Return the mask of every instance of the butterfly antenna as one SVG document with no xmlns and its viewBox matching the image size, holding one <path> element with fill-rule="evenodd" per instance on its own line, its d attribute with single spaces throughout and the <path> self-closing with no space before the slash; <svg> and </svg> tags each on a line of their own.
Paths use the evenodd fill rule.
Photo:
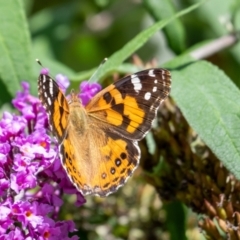
<svg viewBox="0 0 240 240">
<path fill-rule="evenodd" d="M 43 68 L 45 68 L 42 64 L 40 60 L 38 59 L 36 59 L 36 62 Z"/>
<path fill-rule="evenodd" d="M 98 74 L 102 68 L 102 67 L 104 64 L 108 59 L 106 58 L 104 58 L 97 69 L 96 70 L 92 75 L 88 81 L 89 82 L 97 82 L 98 79 L 96 78 Z"/>
<path fill-rule="evenodd" d="M 36 59 L 36 61 L 42 68 L 46 70 L 47 73 L 43 75 L 48 75 L 50 78 L 54 80 L 55 83 L 56 81 L 54 77 L 53 78 L 48 69 L 49 68 L 44 67 L 39 59 Z M 58 82 L 57 83 L 61 89 L 64 89 L 64 85 L 63 87 L 62 84 Z"/>
<path fill-rule="evenodd" d="M 48 72 L 48 73 L 44 75 L 48 75 L 53 79 L 54 79 L 51 75 L 48 68 L 44 67 L 39 59 L 36 59 L 36 62 L 44 69 Z"/>
<path fill-rule="evenodd" d="M 36 62 L 44 69 L 48 72 L 48 69 L 42 65 L 41 61 L 38 59 L 36 59 Z"/>
</svg>

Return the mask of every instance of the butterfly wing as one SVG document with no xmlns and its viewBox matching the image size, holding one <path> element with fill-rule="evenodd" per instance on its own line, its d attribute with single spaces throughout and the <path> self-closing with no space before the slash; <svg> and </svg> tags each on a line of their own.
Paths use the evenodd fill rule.
<svg viewBox="0 0 240 240">
<path fill-rule="evenodd" d="M 143 138 L 150 129 L 153 121 L 156 116 L 157 110 L 165 98 L 169 95 L 171 83 L 171 79 L 170 72 L 164 69 L 148 69 L 123 78 L 98 93 L 90 102 L 86 107 L 89 115 L 93 117 L 109 124 L 112 126 L 112 130 L 118 134 L 126 138 L 139 141 Z"/>
<path fill-rule="evenodd" d="M 54 135 L 60 143 L 61 143 L 64 138 L 65 132 L 67 128 L 69 112 L 69 106 L 67 100 L 57 84 L 52 78 L 47 75 L 40 74 L 38 81 L 38 92 L 39 98 L 41 102 L 45 108 L 48 114 L 50 123 L 51 129 Z"/>
<path fill-rule="evenodd" d="M 140 156 L 140 151 L 137 142 L 126 139 L 110 131 L 105 123 L 102 123 L 94 119 L 88 121 L 89 126 L 88 130 L 83 134 L 77 135 L 77 128 L 70 125 L 65 139 L 60 147 L 60 152 L 63 165 L 73 183 L 80 192 L 85 195 L 92 194 L 104 197 L 114 192 L 126 182 L 138 165 Z"/>
</svg>

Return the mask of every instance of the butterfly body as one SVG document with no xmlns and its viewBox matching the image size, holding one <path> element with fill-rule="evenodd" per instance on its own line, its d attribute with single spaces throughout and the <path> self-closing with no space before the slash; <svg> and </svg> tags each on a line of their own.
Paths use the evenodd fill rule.
<svg viewBox="0 0 240 240">
<path fill-rule="evenodd" d="M 115 191 L 126 182 L 138 165 L 140 157 L 140 150 L 138 146 L 138 141 L 142 139 L 150 129 L 160 103 L 168 96 L 170 89 L 170 74 L 167 70 L 161 69 L 150 69 L 128 76 L 109 86 L 96 94 L 90 102 L 84 107 L 76 94 L 72 93 L 70 100 L 67 100 L 57 84 L 53 79 L 46 75 L 40 75 L 38 82 L 39 88 L 39 97 L 47 111 L 54 136 L 56 137 L 59 143 L 60 158 L 65 169 L 70 179 L 81 193 L 86 195 L 91 194 L 102 196 L 106 196 Z"/>
<path fill-rule="evenodd" d="M 79 137 L 83 136 L 86 131 L 88 128 L 87 114 L 85 110 L 80 101 L 74 101 L 70 103 L 69 104 L 69 126 Z"/>
</svg>

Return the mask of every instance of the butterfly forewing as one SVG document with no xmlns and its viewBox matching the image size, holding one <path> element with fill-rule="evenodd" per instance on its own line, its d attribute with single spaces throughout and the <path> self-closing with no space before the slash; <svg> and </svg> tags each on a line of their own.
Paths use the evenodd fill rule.
<svg viewBox="0 0 240 240">
<path fill-rule="evenodd" d="M 112 125 L 112 129 L 126 138 L 137 140 L 141 140 L 150 129 L 158 108 L 163 100 L 169 95 L 171 84 L 170 72 L 164 69 L 152 69 L 148 70 L 145 70 L 123 78 L 108 87 L 96 95 L 92 101 L 88 104 L 86 108 L 90 115 L 108 123 Z M 104 110 L 104 116 L 102 110 Z"/>
<path fill-rule="evenodd" d="M 67 124 L 69 112 L 69 106 L 67 101 L 64 95 L 60 89 L 58 85 L 52 78 L 47 75 L 40 74 L 38 81 L 38 92 L 39 98 L 41 102 L 45 108 L 48 114 L 49 118 L 50 125 L 53 132 L 53 133 L 60 143 L 61 143 L 64 137 L 66 128 L 67 128 Z"/>
</svg>

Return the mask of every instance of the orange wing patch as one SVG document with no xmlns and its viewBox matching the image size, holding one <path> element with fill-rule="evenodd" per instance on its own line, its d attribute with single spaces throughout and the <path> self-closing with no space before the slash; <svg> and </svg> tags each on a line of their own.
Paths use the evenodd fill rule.
<svg viewBox="0 0 240 240">
<path fill-rule="evenodd" d="M 137 101 L 134 97 L 127 95 L 124 96 L 121 92 L 116 89 L 114 85 L 111 85 L 100 94 L 95 96 L 93 100 L 86 107 L 89 114 L 94 117 L 99 118 L 103 121 L 116 127 L 122 127 L 118 130 L 124 130 L 124 131 L 132 134 L 137 131 L 140 126 L 144 121 L 145 113 L 144 109 L 140 108 L 140 107 Z"/>
<path fill-rule="evenodd" d="M 107 95 L 111 94 L 111 101 L 109 104 L 113 106 L 109 107 L 111 108 L 105 109 L 106 118 L 108 123 L 113 124 L 111 125 L 119 126 L 123 125 L 128 132 L 133 133 L 142 123 L 143 122 L 145 113 L 144 112 L 138 105 L 136 99 L 132 98 L 134 97 L 126 96 L 123 100 L 121 93 L 119 92 L 114 90 L 114 91 L 110 93 L 106 93 Z M 107 102 L 107 101 L 103 96 L 100 100 L 99 107 L 100 108 L 102 100 L 103 102 L 104 100 L 106 106 Z M 118 95 L 112 95 L 112 94 L 116 93 L 118 92 Z"/>
<path fill-rule="evenodd" d="M 54 102 L 54 113 L 52 121 L 58 136 L 60 136 L 60 139 L 63 135 L 64 136 L 66 128 L 67 128 L 69 112 L 68 106 L 66 101 L 63 101 L 61 100 L 63 99 L 64 95 L 61 93 L 59 93 L 58 97 Z M 62 105 L 60 105 L 61 101 L 62 101 Z"/>
</svg>

